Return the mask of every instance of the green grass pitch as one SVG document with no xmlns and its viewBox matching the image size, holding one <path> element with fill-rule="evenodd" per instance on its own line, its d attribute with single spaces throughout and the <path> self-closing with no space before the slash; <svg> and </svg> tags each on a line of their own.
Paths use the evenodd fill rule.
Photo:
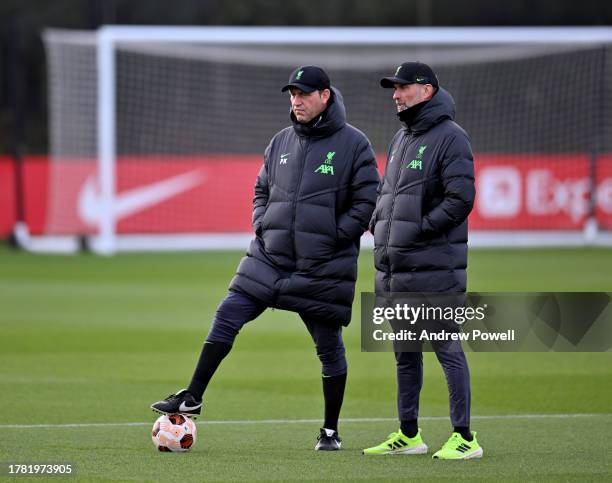
<svg viewBox="0 0 612 483">
<path fill-rule="evenodd" d="M 396 428 L 394 367 L 392 353 L 361 353 L 357 317 L 345 332 L 350 370 L 340 429 L 345 444 L 341 452 L 320 454 L 313 451 L 322 413 L 320 367 L 307 333 L 296 314 L 271 310 L 245 328 L 208 389 L 203 417 L 198 422 L 199 442 L 189 454 L 156 453 L 149 437 L 154 417 L 148 404 L 187 384 L 211 319 L 241 256 L 239 252 L 121 255 L 108 259 L 85 255 L 73 257 L 37 256 L 13 251 L 0 244 L 0 463 L 72 462 L 79 481 L 126 480 L 193 481 L 234 480 L 383 480 L 422 479 L 598 481 L 612 479 L 609 447 L 612 424 L 612 354 L 558 353 L 469 353 L 473 387 L 473 426 L 485 451 L 484 459 L 460 462 L 432 461 L 430 456 L 363 457 L 359 450 L 379 442 Z M 612 250 L 601 249 L 559 250 L 473 250 L 470 254 L 469 289 L 475 291 L 612 291 Z M 420 425 L 427 445 L 434 451 L 447 439 L 449 430 L 446 383 L 434 355 L 426 354 Z M 373 280 L 372 253 L 364 250 L 360 258 L 358 291 L 371 290 Z"/>
</svg>

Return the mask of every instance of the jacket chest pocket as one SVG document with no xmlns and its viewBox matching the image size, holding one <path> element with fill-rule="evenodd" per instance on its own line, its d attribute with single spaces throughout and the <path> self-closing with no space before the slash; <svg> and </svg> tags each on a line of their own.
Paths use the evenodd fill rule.
<svg viewBox="0 0 612 483">
<path fill-rule="evenodd" d="M 296 169 L 292 169 L 292 167 L 286 165 L 278 165 L 274 167 L 274 172 L 271 178 L 271 183 L 272 183 L 281 189 L 282 192 L 287 193 L 291 192 L 294 188 L 297 182 L 298 173 Z"/>
<path fill-rule="evenodd" d="M 401 219 L 408 221 L 420 222 L 422 217 L 423 201 L 423 193 L 427 179 L 423 178 L 419 178 L 410 182 L 402 183 L 398 188 L 396 194 L 396 204 L 397 216 Z"/>
</svg>

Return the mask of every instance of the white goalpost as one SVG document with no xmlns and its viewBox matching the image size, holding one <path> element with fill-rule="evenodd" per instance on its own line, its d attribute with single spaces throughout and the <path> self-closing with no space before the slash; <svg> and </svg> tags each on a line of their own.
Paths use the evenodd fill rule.
<svg viewBox="0 0 612 483">
<path fill-rule="evenodd" d="M 478 198 L 470 228 L 470 246 L 525 246 L 612 245 L 612 28 L 523 28 L 167 27 L 106 26 L 95 32 L 49 30 L 43 34 L 48 55 L 51 150 L 47 218 L 43 237 L 59 240 L 71 251 L 80 245 L 65 241 L 80 237 L 95 253 L 110 255 L 119 251 L 245 248 L 250 237 L 249 206 L 254 178 L 271 135 L 288 124 L 288 103 L 278 90 L 296 65 L 318 64 L 327 69 L 346 99 L 348 121 L 367 133 L 382 163 L 388 141 L 399 127 L 387 93 L 378 87 L 378 79 L 403 61 L 414 59 L 430 63 L 439 74 L 441 84 L 455 96 L 458 120 L 471 136 L 477 166 Z M 29 236 L 23 243 L 36 250 L 37 237 Z M 589 96 L 575 96 L 577 87 L 588 90 Z"/>
</svg>

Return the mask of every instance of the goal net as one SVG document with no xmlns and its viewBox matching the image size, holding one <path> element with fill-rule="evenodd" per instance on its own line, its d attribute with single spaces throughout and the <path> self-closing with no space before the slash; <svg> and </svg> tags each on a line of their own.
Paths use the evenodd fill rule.
<svg viewBox="0 0 612 483">
<path fill-rule="evenodd" d="M 529 245 L 608 243 L 612 220 L 612 29 L 459 29 L 351 28 L 105 27 L 96 32 L 50 30 L 43 34 L 47 52 L 50 112 L 50 154 L 45 235 L 85 235 L 94 250 L 106 254 L 118 250 L 244 247 L 251 234 L 250 213 L 254 181 L 262 161 L 262 154 L 271 137 L 289 123 L 289 102 L 280 90 L 296 66 L 314 64 L 326 68 L 334 84 L 343 94 L 349 122 L 366 133 L 378 155 L 379 168 L 384 169 L 386 146 L 400 125 L 394 113 L 391 91 L 379 87 L 379 79 L 392 73 L 398 64 L 408 60 L 425 61 L 435 69 L 442 85 L 455 97 L 458 122 L 469 132 L 475 156 L 478 198 L 470 220 L 471 245 Z"/>
</svg>

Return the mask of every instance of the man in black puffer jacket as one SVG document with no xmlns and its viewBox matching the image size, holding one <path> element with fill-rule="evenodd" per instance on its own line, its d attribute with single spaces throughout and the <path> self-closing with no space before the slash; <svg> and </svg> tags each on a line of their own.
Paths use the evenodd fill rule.
<svg viewBox="0 0 612 483">
<path fill-rule="evenodd" d="M 465 292 L 467 259 L 467 219 L 475 198 L 473 158 L 467 134 L 454 120 L 455 112 L 454 101 L 448 92 L 439 87 L 436 75 L 428 65 L 417 62 L 407 62 L 398 67 L 394 75 L 381 80 L 382 87 L 395 89 L 393 97 L 403 126 L 395 135 L 390 145 L 383 184 L 370 225 L 375 241 L 376 292 L 380 294 L 398 293 Z M 470 377 L 466 358 L 460 347 L 454 344 L 452 348 L 433 345 L 438 359 L 443 367 L 449 388 L 451 421 L 454 427 L 453 435 L 440 451 L 434 454 L 435 459 L 457 459 L 479 457 L 483 452 L 469 428 L 470 408 Z M 428 452 L 417 425 L 419 398 L 423 375 L 421 352 L 396 352 L 400 430 L 379 446 L 364 450 L 364 454 L 415 454 Z"/>
<path fill-rule="evenodd" d="M 373 151 L 366 136 L 347 122 L 341 93 L 332 86 L 326 73 L 315 65 L 296 68 L 282 91 L 290 91 L 292 125 L 275 134 L 265 152 L 264 162 L 256 182 L 253 212 L 253 227 L 256 234 L 230 285 L 230 292 L 218 309 L 189 388 L 151 406 L 156 411 L 169 414 L 179 412 L 189 415 L 199 415 L 202 397 L 208 383 L 222 359 L 228 354 L 241 327 L 270 307 L 298 312 L 313 338 L 322 366 L 325 419 L 315 450 L 338 450 L 342 444 L 336 429 L 346 381 L 347 366 L 341 328 L 349 324 L 356 280 L 360 238 L 367 227 L 375 206 L 379 179 Z"/>
</svg>

